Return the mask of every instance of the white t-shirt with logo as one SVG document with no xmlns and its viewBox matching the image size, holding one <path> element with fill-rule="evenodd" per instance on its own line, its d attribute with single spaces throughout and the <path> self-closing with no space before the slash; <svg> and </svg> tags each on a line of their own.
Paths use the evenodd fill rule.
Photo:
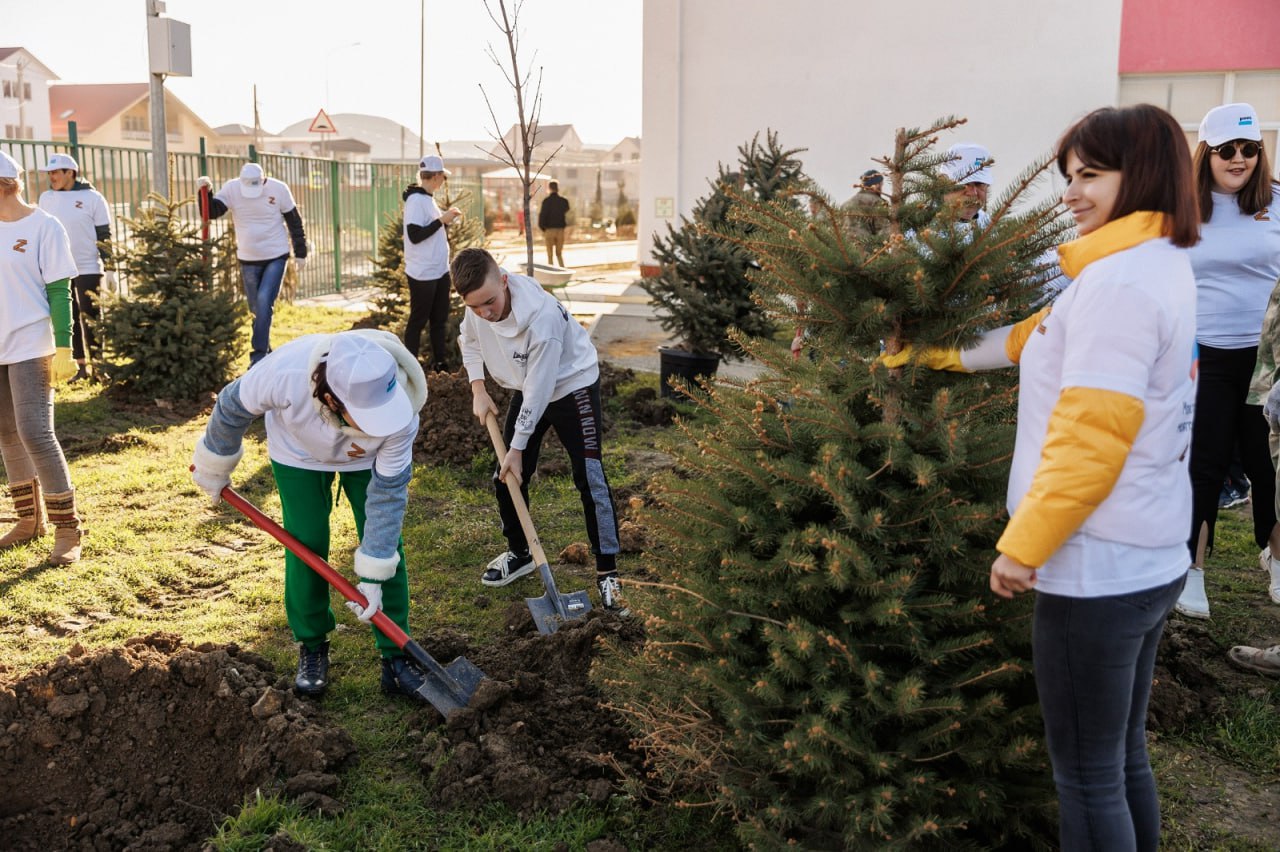
<svg viewBox="0 0 1280 852">
<path fill-rule="evenodd" d="M 103 274 L 103 267 L 97 243 L 97 227 L 110 225 L 111 221 L 107 201 L 98 191 L 90 187 L 61 191 L 47 190 L 39 197 L 39 207 L 54 216 L 64 226 L 70 240 L 78 275 Z"/>
<path fill-rule="evenodd" d="M 257 416 L 265 415 L 269 457 L 276 462 L 300 469 L 324 471 L 365 470 L 375 468 L 383 477 L 392 477 L 411 465 L 413 442 L 418 432 L 419 418 L 416 414 L 402 430 L 386 437 L 354 436 L 344 433 L 321 418 L 315 407 L 311 377 L 314 368 L 317 347 L 332 339 L 331 333 L 299 337 L 276 349 L 239 379 L 240 402 L 248 412 Z"/>
<path fill-rule="evenodd" d="M 449 249 L 446 232 L 443 225 L 433 234 L 415 245 L 408 237 L 408 225 L 415 224 L 424 227 L 441 218 L 439 209 L 433 197 L 425 192 L 414 192 L 406 199 L 404 211 L 404 253 L 406 273 L 409 277 L 422 281 L 436 280 L 448 273 Z"/>
<path fill-rule="evenodd" d="M 1011 515 L 1027 492 L 1039 465 L 1052 411 L 1065 387 L 1090 388 L 1121 393 L 1143 401 L 1144 420 L 1112 491 L 1038 572 L 1037 591 L 1074 597 L 1094 597 L 1123 594 L 1169 583 L 1185 572 L 1190 561 L 1185 541 L 1191 518 L 1191 489 L 1188 469 L 1195 400 L 1196 289 L 1188 253 L 1161 237 L 1093 261 L 1057 299 L 1051 312 L 1031 335 L 1021 353 L 1017 435 L 1008 488 L 1008 507 Z"/>
<path fill-rule="evenodd" d="M 296 207 L 295 202 L 287 185 L 275 178 L 265 178 L 263 193 L 256 198 L 247 198 L 243 194 L 241 181 L 237 178 L 226 182 L 214 197 L 221 201 L 233 215 L 236 237 L 238 259 L 245 261 L 266 261 L 290 255 L 291 244 L 283 215 Z"/>
<path fill-rule="evenodd" d="M 60 222 L 44 210 L 34 209 L 30 214 L 14 222 L 0 222 L 0 364 L 12 364 L 54 354 L 55 348 L 46 284 L 75 277 L 77 270 L 66 231 Z"/>
</svg>

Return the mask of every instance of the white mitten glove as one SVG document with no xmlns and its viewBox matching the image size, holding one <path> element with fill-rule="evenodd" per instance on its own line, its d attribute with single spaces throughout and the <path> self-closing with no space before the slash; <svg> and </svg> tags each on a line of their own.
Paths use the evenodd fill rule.
<svg viewBox="0 0 1280 852">
<path fill-rule="evenodd" d="M 196 181 L 197 189 L 202 188 L 212 188 L 212 182 L 210 178 L 202 175 L 198 177 Z"/>
<path fill-rule="evenodd" d="M 234 455 L 224 456 L 214 453 L 206 446 L 203 435 L 198 439 L 193 456 L 192 479 L 209 498 L 214 506 L 220 504 L 222 490 L 230 484 L 230 476 L 243 455 L 243 446 Z"/>
<path fill-rule="evenodd" d="M 1272 387 L 1265 401 L 1263 409 L 1263 413 L 1271 427 L 1271 431 L 1275 433 L 1280 433 L 1280 382 L 1276 382 Z"/>
<path fill-rule="evenodd" d="M 368 623 L 382 607 L 382 584 L 373 582 L 360 582 L 357 586 L 357 590 L 366 598 L 367 606 L 362 608 L 357 602 L 349 601 L 345 604 L 357 617 L 360 621 Z"/>
<path fill-rule="evenodd" d="M 307 264 L 307 257 L 295 257 L 294 260 L 295 270 L 297 274 L 301 275 Z"/>
<path fill-rule="evenodd" d="M 115 271 L 107 270 L 104 272 L 101 286 L 108 294 L 116 294 L 118 291 L 118 284 Z"/>
</svg>

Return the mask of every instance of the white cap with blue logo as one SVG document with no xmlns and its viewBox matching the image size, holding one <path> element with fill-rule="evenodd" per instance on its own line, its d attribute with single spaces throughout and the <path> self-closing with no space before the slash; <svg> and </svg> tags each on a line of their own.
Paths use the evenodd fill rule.
<svg viewBox="0 0 1280 852">
<path fill-rule="evenodd" d="M 1213 108 L 1206 114 L 1199 127 L 1198 140 L 1213 148 L 1236 139 L 1259 142 L 1263 139 L 1256 110 L 1249 103 L 1232 103 Z"/>
<path fill-rule="evenodd" d="M 942 172 L 954 182 L 961 185 L 973 183 L 991 185 L 991 171 L 989 167 L 993 161 L 989 152 L 984 146 L 972 143 L 958 143 L 950 147 L 947 152 L 948 160 L 941 165 Z"/>
<path fill-rule="evenodd" d="M 398 380 L 397 365 L 394 357 L 376 342 L 360 334 L 347 332 L 334 335 L 326 361 L 326 379 L 338 402 L 342 404 L 354 427 L 373 437 L 386 437 L 406 427 L 412 420 L 415 413 L 408 397 Z"/>
</svg>

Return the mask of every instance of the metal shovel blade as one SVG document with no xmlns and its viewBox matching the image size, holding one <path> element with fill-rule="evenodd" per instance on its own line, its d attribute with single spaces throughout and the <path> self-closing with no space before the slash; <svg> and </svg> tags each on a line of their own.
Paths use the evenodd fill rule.
<svg viewBox="0 0 1280 852">
<path fill-rule="evenodd" d="M 538 566 L 546 592 L 542 597 L 525 599 L 538 631 L 543 634 L 555 633 L 565 621 L 584 617 L 592 608 L 586 589 L 565 594 L 559 593 L 548 565 L 544 562 Z"/>
<path fill-rule="evenodd" d="M 454 712 L 466 707 L 481 681 L 485 676 L 480 669 L 463 656 L 458 657 L 444 667 L 412 639 L 403 649 L 424 678 L 423 684 L 416 692 L 447 718 Z"/>
</svg>

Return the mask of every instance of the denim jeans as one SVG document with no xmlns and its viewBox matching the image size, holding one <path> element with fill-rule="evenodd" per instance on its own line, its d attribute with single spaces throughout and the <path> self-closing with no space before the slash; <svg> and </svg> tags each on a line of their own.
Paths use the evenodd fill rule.
<svg viewBox="0 0 1280 852">
<path fill-rule="evenodd" d="M 72 489 L 68 466 L 61 447 L 54 432 L 53 395 L 50 385 L 50 355 L 0 366 L 0 449 L 9 483 L 31 480 L 38 476 L 46 494 L 61 494 Z"/>
<path fill-rule="evenodd" d="M 1033 630 L 1034 670 L 1060 808 L 1060 842 L 1063 852 L 1157 850 L 1161 822 L 1155 784 L 1146 747 L 1145 722 L 1157 648 L 1166 619 L 1185 583 L 1185 574 L 1169 584 L 1132 593 L 1098 598 L 1076 598 L 1037 592 Z"/>
<path fill-rule="evenodd" d="M 240 262 L 244 290 L 249 309 L 253 315 L 250 366 L 254 365 L 271 351 L 270 334 L 275 302 L 281 286 L 288 258 L 288 255 L 265 262 Z"/>
</svg>

